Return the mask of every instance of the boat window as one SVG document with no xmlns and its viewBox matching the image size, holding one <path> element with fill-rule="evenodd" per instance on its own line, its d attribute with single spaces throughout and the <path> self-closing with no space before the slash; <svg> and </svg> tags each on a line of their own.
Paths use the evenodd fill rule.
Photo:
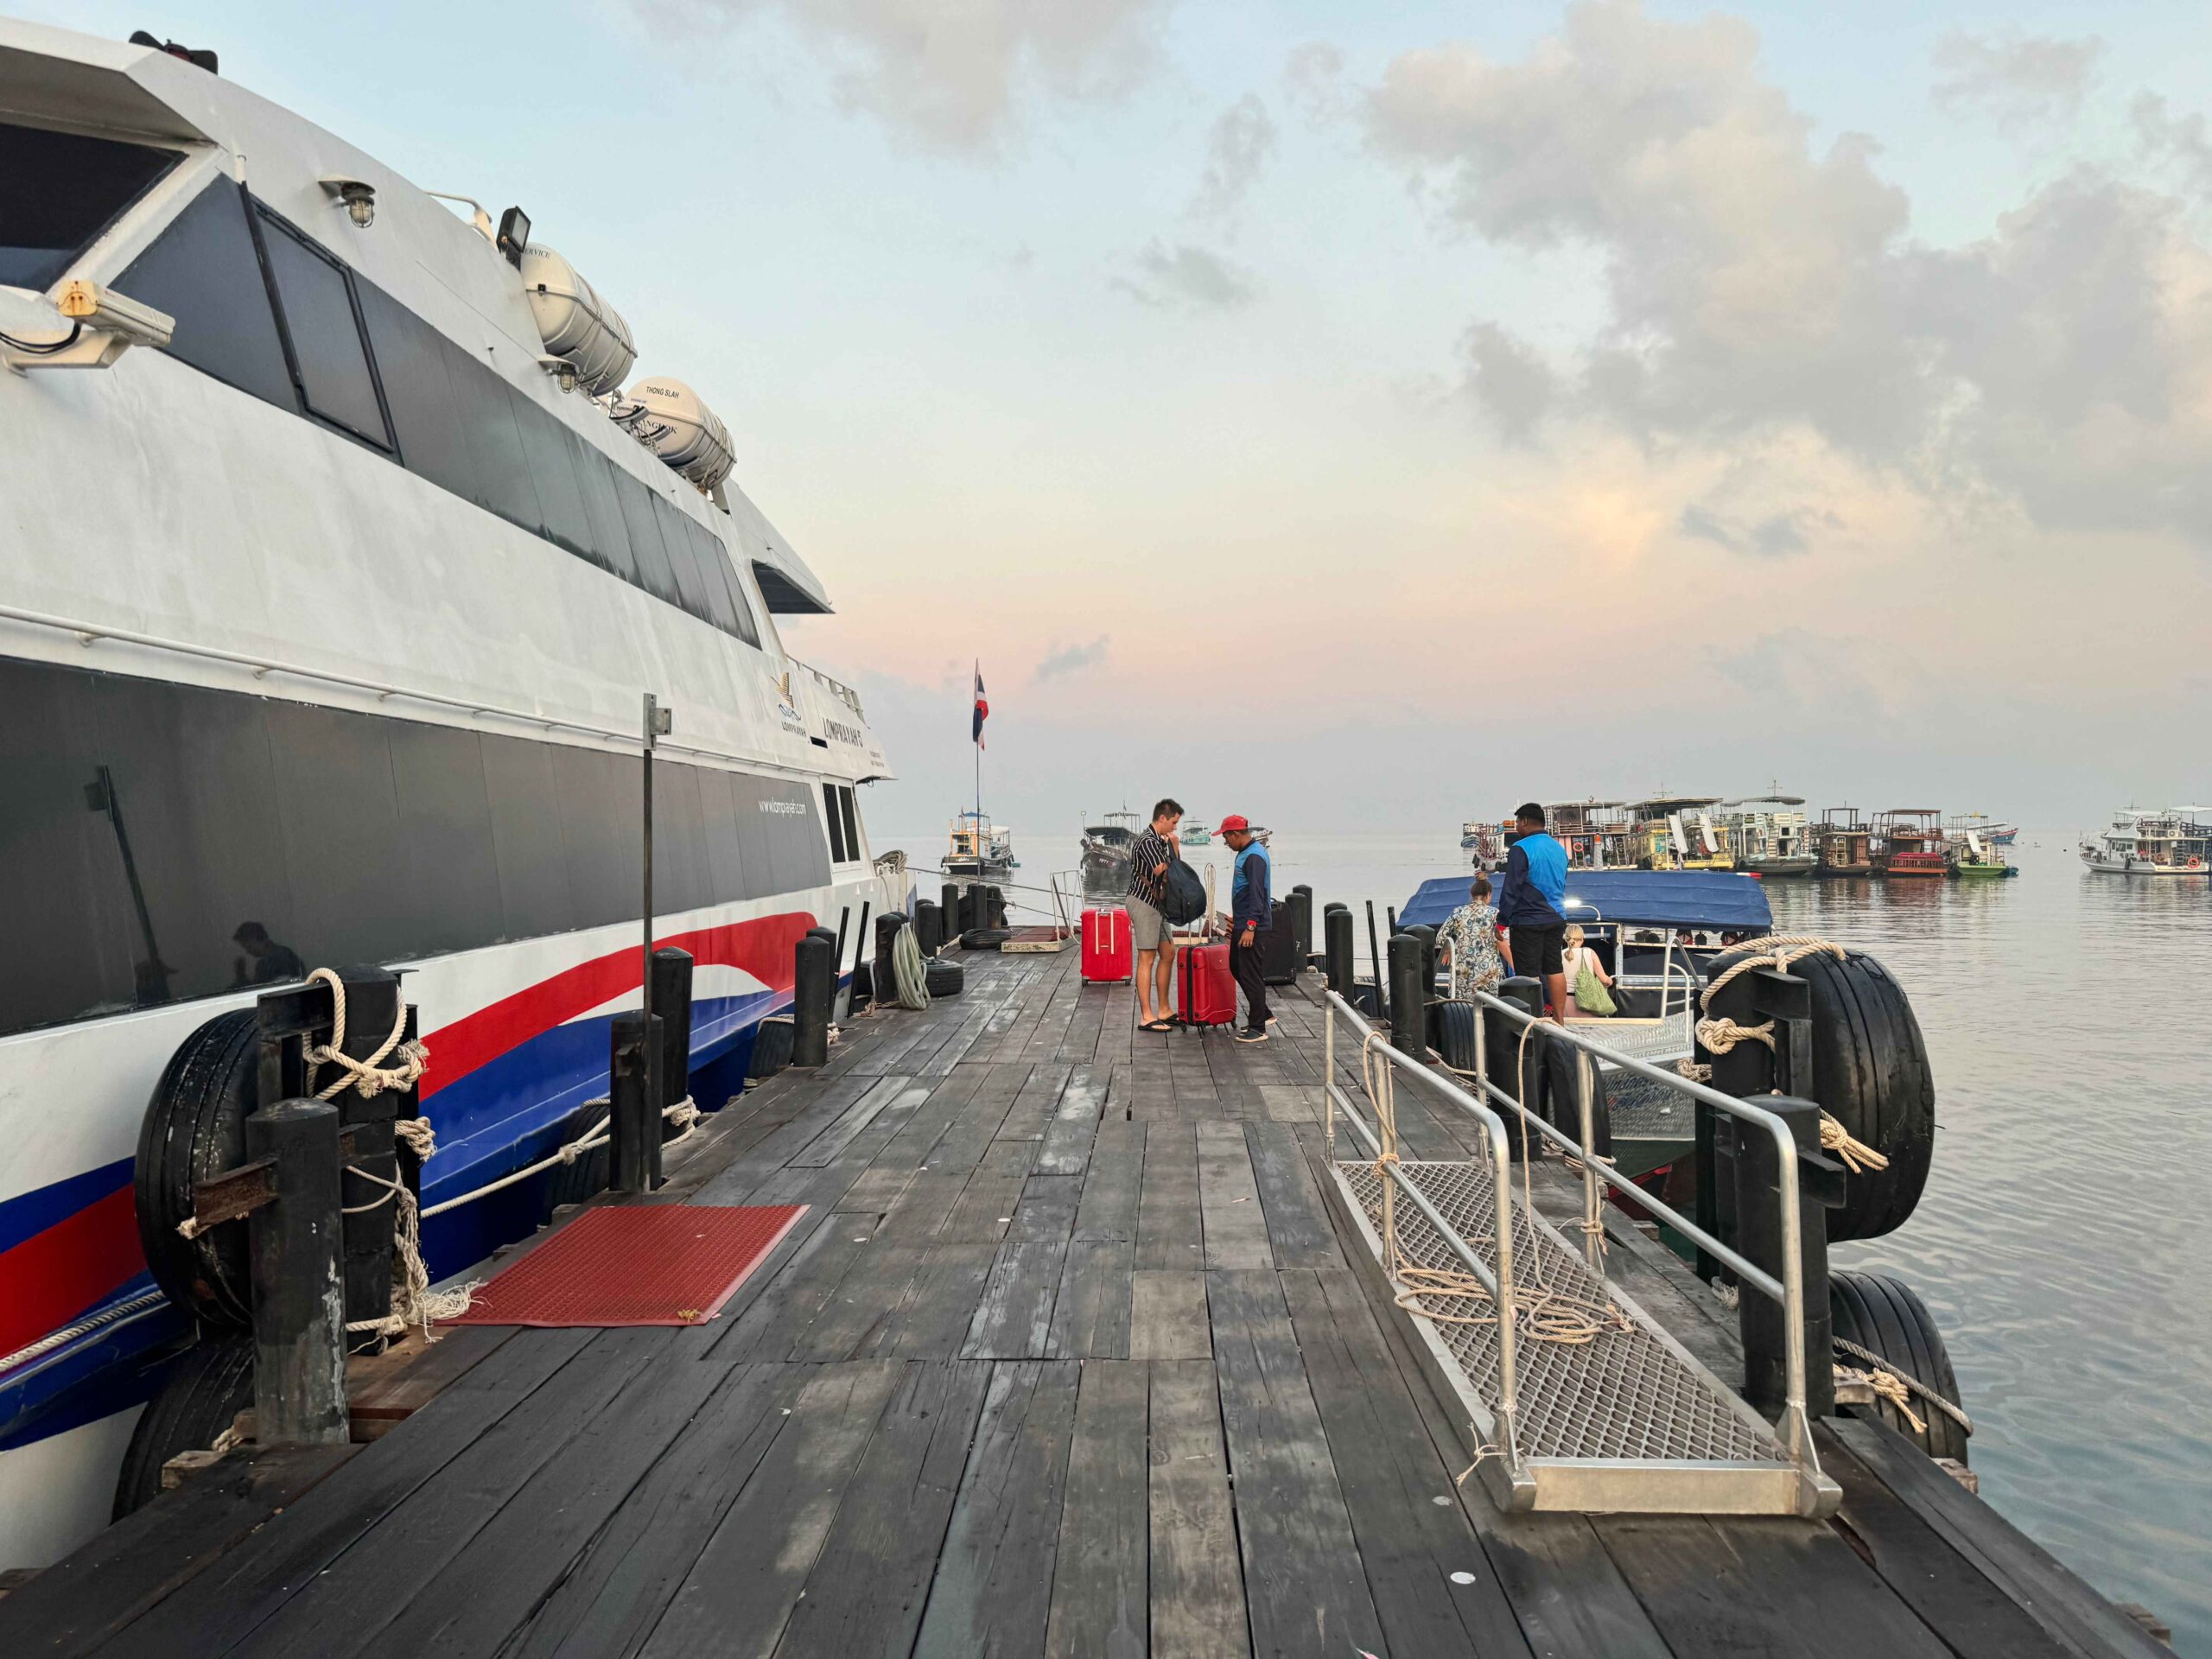
<svg viewBox="0 0 2212 1659">
<path fill-rule="evenodd" d="M 847 849 L 842 819 L 838 803 L 839 786 L 825 779 L 822 786 L 833 862 L 842 863 L 847 861 L 850 855 Z"/>
<path fill-rule="evenodd" d="M 473 378 L 477 370 L 448 349 L 435 331 L 371 283 L 355 283 L 400 452 L 409 470 L 461 498 L 483 505 L 480 486 L 464 423 L 466 403 L 454 386 L 454 362 Z"/>
<path fill-rule="evenodd" d="M 663 537 L 677 580 L 681 606 L 696 618 L 712 624 L 715 617 L 709 598 L 705 576 L 699 567 L 700 551 L 696 526 L 682 511 L 657 493 L 652 496 L 654 512 L 660 523 Z"/>
<path fill-rule="evenodd" d="M 842 816 L 849 857 L 857 861 L 864 856 L 863 846 L 858 830 L 855 791 L 850 786 L 841 786 L 840 791 Z"/>
<path fill-rule="evenodd" d="M 543 535 L 569 551 L 589 557 L 591 531 L 567 430 L 559 419 L 536 404 L 527 394 L 510 389 L 518 427 L 541 514 Z"/>
<path fill-rule="evenodd" d="M 175 328 L 166 353 L 239 390 L 297 414 L 297 399 L 248 220 L 243 188 L 230 180 L 211 182 L 119 276 L 115 286 L 126 296 L 173 316 Z"/>
<path fill-rule="evenodd" d="M 645 589 L 670 603 L 681 605 L 682 600 L 654 505 L 657 498 L 633 480 L 618 480 L 620 503 Z"/>
<path fill-rule="evenodd" d="M 619 474 L 613 463 L 580 440 L 576 441 L 579 483 L 593 534 L 593 546 L 599 563 L 632 586 L 642 586 L 618 491 L 633 485 Z"/>
<path fill-rule="evenodd" d="M 0 660 L 0 918 L 15 948 L 0 955 L 0 1033 L 230 992 L 290 978 L 319 963 L 398 961 L 626 921 L 639 914 L 639 762 L 625 755 L 53 664 Z M 664 759 L 655 766 L 657 908 L 667 914 L 803 892 L 829 879 L 828 844 L 815 817 L 827 808 L 804 784 L 712 771 Z"/>
<path fill-rule="evenodd" d="M 384 449 L 392 447 L 346 266 L 264 208 L 260 213 L 263 239 L 302 396 L 312 413 Z"/>
<path fill-rule="evenodd" d="M 730 617 L 723 626 L 726 632 L 758 649 L 761 642 L 752 606 L 735 563 L 729 557 L 723 543 L 709 531 L 709 536 L 713 543 L 712 573 L 719 576 L 728 594 L 731 607 Z"/>
<path fill-rule="evenodd" d="M 181 158 L 177 151 L 0 122 L 0 284 L 43 291 L 61 279 L 78 257 Z"/>
<path fill-rule="evenodd" d="M 518 416 L 525 414 L 500 377 L 453 343 L 446 342 L 445 351 L 476 479 L 478 504 L 509 522 L 535 533 L 542 532 L 543 520 L 518 424 Z"/>
</svg>

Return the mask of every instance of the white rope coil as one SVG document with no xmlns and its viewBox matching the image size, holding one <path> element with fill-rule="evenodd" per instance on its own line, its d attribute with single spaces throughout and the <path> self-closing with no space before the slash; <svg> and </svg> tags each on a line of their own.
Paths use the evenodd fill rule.
<svg viewBox="0 0 2212 1659">
<path fill-rule="evenodd" d="M 926 969 L 914 928 L 910 925 L 899 928 L 893 941 L 892 961 L 896 995 L 900 1007 L 911 1011 L 926 1010 L 931 1001 L 927 988 Z"/>
</svg>

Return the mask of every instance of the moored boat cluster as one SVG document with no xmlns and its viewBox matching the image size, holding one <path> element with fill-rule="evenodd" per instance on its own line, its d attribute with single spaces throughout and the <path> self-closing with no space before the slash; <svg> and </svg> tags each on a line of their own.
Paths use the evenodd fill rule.
<svg viewBox="0 0 2212 1659">
<path fill-rule="evenodd" d="M 1764 879 L 2004 877 L 2018 874 L 2001 850 L 2014 842 L 2018 829 L 1979 812 L 1947 817 L 1941 809 L 1903 808 L 1869 812 L 1851 805 L 1827 808 L 1815 821 L 1801 798 L 1772 793 L 1738 799 L 1663 795 L 1633 800 L 1587 799 L 1548 804 L 1547 826 L 1568 850 L 1571 868 L 1737 871 Z M 1512 824 L 1471 820 L 1463 824 L 1461 845 L 1482 868 L 1494 868 L 1503 861 Z"/>
</svg>

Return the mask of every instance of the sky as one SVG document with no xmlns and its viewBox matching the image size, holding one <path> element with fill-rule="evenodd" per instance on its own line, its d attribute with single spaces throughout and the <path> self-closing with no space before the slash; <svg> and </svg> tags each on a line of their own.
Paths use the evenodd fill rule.
<svg viewBox="0 0 2212 1659">
<path fill-rule="evenodd" d="M 390 3 L 367 29 L 346 8 L 29 0 L 28 16 L 118 36 L 143 25 L 221 53 L 225 73 L 315 118 L 425 186 L 519 205 L 633 324 L 644 372 L 689 379 L 732 428 L 741 484 L 825 579 L 838 614 L 783 622 L 793 653 L 857 685 L 901 775 L 866 802 L 873 823 L 930 830 L 972 794 L 968 677 L 980 662 L 991 701 L 983 803 L 1002 823 L 1057 835 L 1084 814 L 1173 792 L 1198 814 L 1328 830 L 1446 827 L 1525 798 L 1780 789 L 1827 804 L 1982 810 L 2061 831 L 2099 823 L 2113 804 L 2212 799 L 2212 13 L 2165 3 L 1816 7 L 1124 0 L 622 0 L 512 8 Z"/>
</svg>

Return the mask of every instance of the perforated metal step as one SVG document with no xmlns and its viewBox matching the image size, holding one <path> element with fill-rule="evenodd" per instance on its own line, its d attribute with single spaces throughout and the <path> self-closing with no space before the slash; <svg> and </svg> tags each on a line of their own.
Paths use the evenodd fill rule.
<svg viewBox="0 0 2212 1659">
<path fill-rule="evenodd" d="M 1764 1421 L 1632 1302 L 1590 1273 L 1579 1251 L 1546 1222 L 1514 1203 L 1513 1278 L 1521 1310 L 1516 1348 L 1517 1414 L 1509 1452 L 1500 1420 L 1500 1338 L 1495 1319 L 1471 1324 L 1408 1315 L 1440 1390 L 1467 1408 L 1470 1456 L 1504 1508 L 1607 1512 L 1825 1515 L 1838 1499 L 1833 1483 L 1800 1467 Z M 1399 1168 L 1482 1261 L 1497 1269 L 1495 1181 L 1490 1166 L 1463 1162 L 1401 1162 Z M 1365 1239 L 1380 1286 L 1395 1294 L 1382 1250 L 1382 1179 L 1370 1162 L 1336 1164 L 1337 1198 Z M 1393 1205 L 1399 1247 L 1412 1265 L 1452 1271 L 1463 1264 L 1436 1230 L 1402 1193 Z M 1549 1299 L 1612 1312 L 1585 1342 L 1543 1340 L 1535 1332 Z"/>
</svg>

